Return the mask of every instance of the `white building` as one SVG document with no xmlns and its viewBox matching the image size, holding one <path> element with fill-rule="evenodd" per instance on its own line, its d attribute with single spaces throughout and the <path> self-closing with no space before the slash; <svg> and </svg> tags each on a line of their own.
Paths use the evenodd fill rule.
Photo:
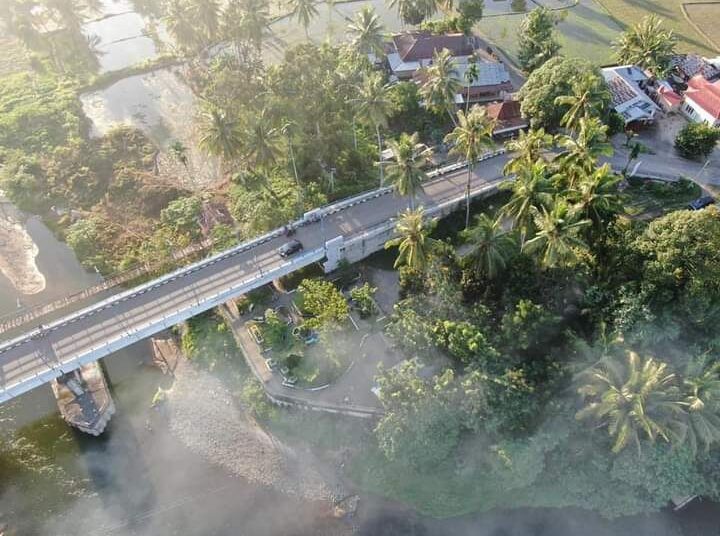
<svg viewBox="0 0 720 536">
<path fill-rule="evenodd" d="M 710 82 L 701 75 L 696 75 L 688 81 L 688 88 L 685 93 L 684 98 L 684 102 L 681 109 L 686 116 L 693 121 L 698 122 L 704 122 L 711 126 L 720 127 L 720 79 L 714 82 Z"/>
<path fill-rule="evenodd" d="M 609 88 L 612 98 L 612 105 L 617 113 L 621 115 L 627 125 L 633 124 L 638 125 L 652 123 L 660 109 L 643 89 L 648 83 L 648 77 L 640 68 L 631 65 L 602 68 L 602 74 Z"/>
</svg>

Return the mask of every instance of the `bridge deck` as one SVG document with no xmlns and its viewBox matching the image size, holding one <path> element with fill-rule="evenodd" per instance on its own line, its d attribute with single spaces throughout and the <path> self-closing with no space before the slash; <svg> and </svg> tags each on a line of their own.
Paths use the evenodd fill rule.
<svg viewBox="0 0 720 536">
<path fill-rule="evenodd" d="M 272 280 L 323 258 L 325 241 L 341 235 L 348 240 L 382 224 L 407 207 L 407 200 L 390 194 L 378 197 L 328 215 L 323 221 L 305 225 L 297 230 L 297 237 L 304 245 L 306 251 L 288 260 L 280 258 L 276 251 L 287 239 L 280 233 L 250 247 L 238 247 L 169 275 L 122 293 L 0 345 L 0 403 L 19 395 L 56 377 L 102 357 L 260 286 Z M 427 182 L 416 203 L 430 209 L 464 196 L 466 171 L 459 171 Z M 502 178 L 502 167 L 507 159 L 499 157 L 480 163 L 472 179 L 473 192 Z"/>
</svg>

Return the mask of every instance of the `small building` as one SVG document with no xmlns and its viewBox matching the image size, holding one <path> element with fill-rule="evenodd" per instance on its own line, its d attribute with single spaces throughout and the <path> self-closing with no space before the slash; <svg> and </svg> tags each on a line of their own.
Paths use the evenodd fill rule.
<svg viewBox="0 0 720 536">
<path fill-rule="evenodd" d="M 675 91 L 667 82 L 662 81 L 657 84 L 657 88 L 655 94 L 656 101 L 665 112 L 675 112 L 679 110 L 683 100 L 682 96 Z"/>
<path fill-rule="evenodd" d="M 661 110 L 650 97 L 646 91 L 650 79 L 639 67 L 632 65 L 602 68 L 602 74 L 611 93 L 612 105 L 617 113 L 622 116 L 627 126 L 631 127 L 640 126 L 653 123 L 657 113 Z"/>
<path fill-rule="evenodd" d="M 386 46 L 387 61 L 390 72 L 400 80 L 409 80 L 422 68 L 431 65 L 434 54 L 444 49 L 448 49 L 454 58 L 467 58 L 475 52 L 476 46 L 475 37 L 459 34 L 434 35 L 429 32 L 404 32 L 393 36 L 391 41 Z"/>
<path fill-rule="evenodd" d="M 688 88 L 684 96 L 684 102 L 682 106 L 683 113 L 691 120 L 698 123 L 704 122 L 713 127 L 720 127 L 720 80 L 710 82 L 700 74 L 695 76 L 688 81 Z"/>
<path fill-rule="evenodd" d="M 710 61 L 696 54 L 685 54 L 674 56 L 671 61 L 671 66 L 673 73 L 677 75 L 684 83 L 697 75 L 701 75 L 708 80 L 713 80 L 720 77 L 720 69 Z"/>
<path fill-rule="evenodd" d="M 504 98 L 506 94 L 511 93 L 513 89 L 509 74 L 504 64 L 490 59 L 479 57 L 475 61 L 461 62 L 456 65 L 459 80 L 463 83 L 463 88 L 456 96 L 456 105 L 461 106 L 476 103 L 493 101 Z M 466 74 L 473 64 L 477 66 L 477 78 L 471 82 L 468 88 Z"/>
<path fill-rule="evenodd" d="M 488 104 L 486 107 L 487 116 L 495 121 L 495 127 L 493 131 L 493 136 L 504 137 L 508 137 L 513 135 L 518 131 L 529 127 L 529 122 L 522 116 L 520 102 L 515 100 L 503 100 L 505 101 Z"/>
</svg>

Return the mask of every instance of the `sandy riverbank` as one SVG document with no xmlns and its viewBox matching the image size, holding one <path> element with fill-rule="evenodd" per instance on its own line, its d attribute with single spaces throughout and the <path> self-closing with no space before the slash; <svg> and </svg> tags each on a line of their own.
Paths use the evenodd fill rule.
<svg viewBox="0 0 720 536">
<path fill-rule="evenodd" d="M 36 263 L 36 258 L 39 252 L 38 248 L 22 223 L 22 215 L 8 203 L 4 202 L 0 198 L 0 271 L 11 283 L 19 293 L 29 295 L 42 292 L 46 286 L 45 276 L 40 272 Z"/>
<path fill-rule="evenodd" d="M 268 434 L 240 407 L 222 381 L 209 373 L 198 369 L 186 359 L 181 359 L 175 371 L 175 380 L 172 388 L 168 391 L 166 401 L 167 414 L 171 432 L 188 448 L 214 464 L 254 484 L 264 485 L 302 499 L 330 504 L 336 497 L 342 497 L 342 490 L 337 482 L 328 482 L 327 477 L 318 470 L 319 466 L 310 455 L 290 449 Z"/>
</svg>

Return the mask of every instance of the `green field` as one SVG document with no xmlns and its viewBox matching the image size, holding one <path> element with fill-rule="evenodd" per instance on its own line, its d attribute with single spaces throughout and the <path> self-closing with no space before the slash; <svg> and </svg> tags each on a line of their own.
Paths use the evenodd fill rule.
<svg viewBox="0 0 720 536">
<path fill-rule="evenodd" d="M 686 2 L 678 0 L 598 0 L 614 18 L 624 24 L 631 24 L 642 19 L 646 15 L 653 13 L 665 20 L 667 27 L 673 29 L 679 38 L 679 50 L 685 52 L 696 52 L 706 55 L 717 55 L 718 49 L 712 45 L 699 33 L 695 29 L 685 16 L 682 8 L 683 4 L 689 5 L 703 2 Z M 714 18 L 705 22 L 717 32 L 718 19 Z"/>
<path fill-rule="evenodd" d="M 720 21 L 720 2 L 699 3 L 685 4 L 685 12 L 691 21 L 696 25 L 698 30 L 702 33 L 711 44 L 715 50 L 720 50 L 720 24 L 717 23 Z"/>
</svg>

